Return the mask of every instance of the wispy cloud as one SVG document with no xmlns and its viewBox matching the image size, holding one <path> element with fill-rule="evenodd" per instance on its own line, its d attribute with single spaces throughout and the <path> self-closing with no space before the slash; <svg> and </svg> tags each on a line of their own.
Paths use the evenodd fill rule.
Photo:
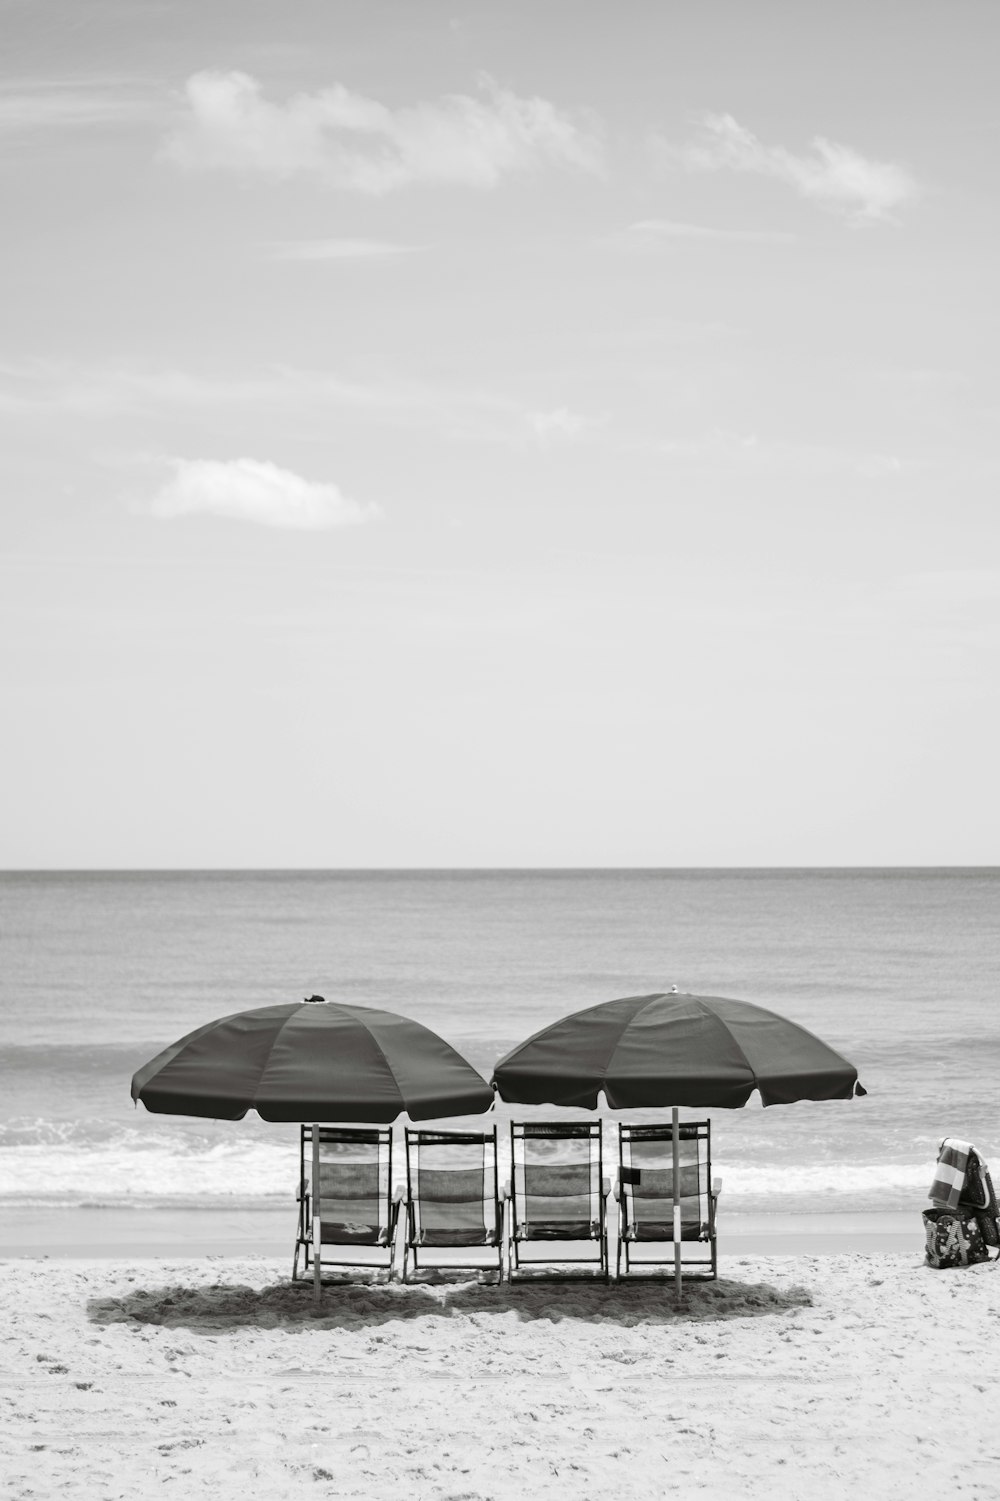
<svg viewBox="0 0 1000 1501">
<path fill-rule="evenodd" d="M 721 472 L 750 471 L 809 476 L 836 476 L 848 481 L 858 478 L 889 481 L 910 466 L 894 455 L 863 451 L 849 444 L 838 445 L 804 441 L 781 435 L 714 427 L 703 431 L 674 435 L 669 434 L 621 436 L 621 445 L 662 458 L 665 462 L 683 464 L 694 461 L 705 469 L 711 468 Z"/>
<path fill-rule="evenodd" d="M 109 125 L 153 117 L 162 108 L 149 94 L 130 81 L 100 80 L 25 80 L 0 84 L 0 130 L 8 132 L 74 128 Z"/>
<path fill-rule="evenodd" d="M 553 441 L 571 441 L 581 438 L 594 424 L 592 420 L 563 406 L 551 410 L 528 413 L 528 424 L 535 438 L 542 443 Z"/>
<path fill-rule="evenodd" d="M 195 515 L 212 515 L 263 526 L 297 530 L 322 530 L 358 524 L 375 518 L 379 513 L 376 506 L 361 504 L 343 494 L 335 484 L 307 480 L 272 463 L 246 458 L 226 461 L 171 459 L 172 476 L 154 495 L 146 508 L 153 517 L 167 519 Z"/>
<path fill-rule="evenodd" d="M 895 581 L 894 590 L 899 597 L 917 601 L 924 601 L 945 606 L 958 606 L 987 604 L 996 608 L 1000 603 L 1000 568 L 952 569 L 920 572 L 901 576 Z"/>
<path fill-rule="evenodd" d="M 866 478 L 877 479 L 892 477 L 902 473 L 903 465 L 899 458 L 893 455 L 880 453 L 874 453 L 863 456 L 858 462 L 857 466 L 859 474 Z"/>
<path fill-rule="evenodd" d="M 448 440 L 523 443 L 527 416 L 523 402 L 503 393 L 469 386 L 442 386 L 402 377 L 365 380 L 342 375 L 336 371 L 276 366 L 257 372 L 213 376 L 179 369 L 147 370 L 126 367 L 35 362 L 24 365 L 0 365 L 0 414 L 20 422 L 34 419 L 46 422 L 59 412 L 86 421 L 103 421 L 128 413 L 153 417 L 175 410 L 213 421 L 221 411 L 258 422 L 264 413 L 270 432 L 299 431 L 304 420 L 328 424 L 331 408 L 352 413 L 354 421 L 423 432 L 432 429 Z"/>
<path fill-rule="evenodd" d="M 806 199 L 860 221 L 892 220 L 895 211 L 916 197 L 919 185 L 903 166 L 868 159 L 852 148 L 817 135 L 812 141 L 810 154 L 796 154 L 781 146 L 767 146 L 729 114 L 702 116 L 699 138 L 681 146 L 658 143 L 665 158 L 690 171 L 716 171 L 724 169 L 767 176 L 787 184 Z"/>
<path fill-rule="evenodd" d="M 274 242 L 265 249 L 268 257 L 275 260 L 303 262 L 318 262 L 334 260 L 382 259 L 413 253 L 422 247 L 385 241 L 345 238 L 333 239 L 289 241 Z"/>
<path fill-rule="evenodd" d="M 662 219 L 649 219 L 630 224 L 624 232 L 623 238 L 632 245 L 649 247 L 673 240 L 694 240 L 728 242 L 751 244 L 785 244 L 793 242 L 796 237 L 790 233 L 777 231 L 740 228 L 723 228 Z"/>
<path fill-rule="evenodd" d="M 306 174 L 331 186 L 377 197 L 413 183 L 459 184 L 482 189 L 494 187 L 505 175 L 556 166 L 591 173 L 603 171 L 604 155 L 600 132 L 591 119 L 577 123 L 545 98 L 522 98 L 482 74 L 477 96 L 458 94 L 395 109 L 338 84 L 314 94 L 297 94 L 282 104 L 265 100 L 258 81 L 243 72 L 204 71 L 187 80 L 185 112 L 161 149 L 165 159 L 190 170 L 226 169 L 258 172 L 280 178 Z"/>
</svg>

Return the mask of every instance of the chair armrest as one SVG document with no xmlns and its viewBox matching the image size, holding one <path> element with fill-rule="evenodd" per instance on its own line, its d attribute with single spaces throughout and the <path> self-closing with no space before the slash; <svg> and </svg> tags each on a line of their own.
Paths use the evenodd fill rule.
<svg viewBox="0 0 1000 1501">
<path fill-rule="evenodd" d="M 613 1196 L 616 1202 L 620 1202 L 620 1185 L 617 1180 L 613 1182 L 612 1188 Z"/>
<path fill-rule="evenodd" d="M 512 1185 L 511 1180 L 507 1179 L 500 1188 L 500 1198 L 502 1202 L 506 1202 L 512 1198 Z"/>
<path fill-rule="evenodd" d="M 392 1202 L 395 1204 L 399 1204 L 405 1199 L 406 1191 L 404 1185 L 400 1184 L 394 1191 L 392 1197 Z"/>
<path fill-rule="evenodd" d="M 605 1177 L 602 1181 L 602 1193 L 605 1200 L 611 1195 L 611 1180 Z"/>
<path fill-rule="evenodd" d="M 722 1190 L 722 1181 L 721 1177 L 717 1177 L 712 1180 L 712 1195 L 717 1198 Z"/>
</svg>

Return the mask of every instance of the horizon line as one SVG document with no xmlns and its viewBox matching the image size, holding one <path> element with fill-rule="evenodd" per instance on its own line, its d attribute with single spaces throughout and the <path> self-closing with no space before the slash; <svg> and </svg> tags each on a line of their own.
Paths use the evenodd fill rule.
<svg viewBox="0 0 1000 1501">
<path fill-rule="evenodd" d="M 859 864 L 685 865 L 495 865 L 263 866 L 66 866 L 0 867 L 0 876 L 71 875 L 443 875 L 468 874 L 603 874 L 655 873 L 674 874 L 697 873 L 907 872 L 1000 872 L 1000 864 L 887 864 L 873 863 Z"/>
</svg>

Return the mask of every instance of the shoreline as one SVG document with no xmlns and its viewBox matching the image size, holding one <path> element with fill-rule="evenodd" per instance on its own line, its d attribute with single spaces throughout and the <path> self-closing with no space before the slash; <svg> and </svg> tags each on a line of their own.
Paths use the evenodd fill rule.
<svg viewBox="0 0 1000 1501">
<path fill-rule="evenodd" d="M 68 1207 L 5 1206 L 0 1227 L 0 1260 L 51 1258 L 68 1259 L 173 1259 L 203 1256 L 231 1258 L 253 1256 L 292 1260 L 297 1213 L 293 1202 L 286 1206 L 251 1209 L 198 1208 Z M 870 1213 L 760 1214 L 721 1213 L 718 1222 L 718 1249 L 721 1265 L 734 1256 L 824 1256 L 862 1252 L 923 1254 L 922 1202 L 911 1211 Z"/>
</svg>

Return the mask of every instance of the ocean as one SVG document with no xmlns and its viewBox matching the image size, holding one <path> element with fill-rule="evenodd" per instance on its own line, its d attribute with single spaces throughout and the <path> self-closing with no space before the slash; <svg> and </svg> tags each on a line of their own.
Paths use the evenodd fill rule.
<svg viewBox="0 0 1000 1501">
<path fill-rule="evenodd" d="M 0 873 L 0 1205 L 257 1208 L 295 1201 L 298 1128 L 268 1125 L 252 1115 L 237 1124 L 158 1116 L 131 1105 L 132 1072 L 169 1043 L 217 1015 L 317 994 L 400 1011 L 439 1031 L 484 1073 L 514 1044 L 568 1012 L 603 1000 L 668 989 L 737 997 L 780 1011 L 817 1033 L 857 1065 L 867 1098 L 712 1112 L 713 1171 L 723 1178 L 725 1208 L 749 1213 L 902 1210 L 923 1208 L 940 1137 L 965 1136 L 1000 1168 L 1000 869 L 391 872 Z M 512 1111 L 501 1105 L 494 1114 L 502 1130 Z"/>
</svg>

